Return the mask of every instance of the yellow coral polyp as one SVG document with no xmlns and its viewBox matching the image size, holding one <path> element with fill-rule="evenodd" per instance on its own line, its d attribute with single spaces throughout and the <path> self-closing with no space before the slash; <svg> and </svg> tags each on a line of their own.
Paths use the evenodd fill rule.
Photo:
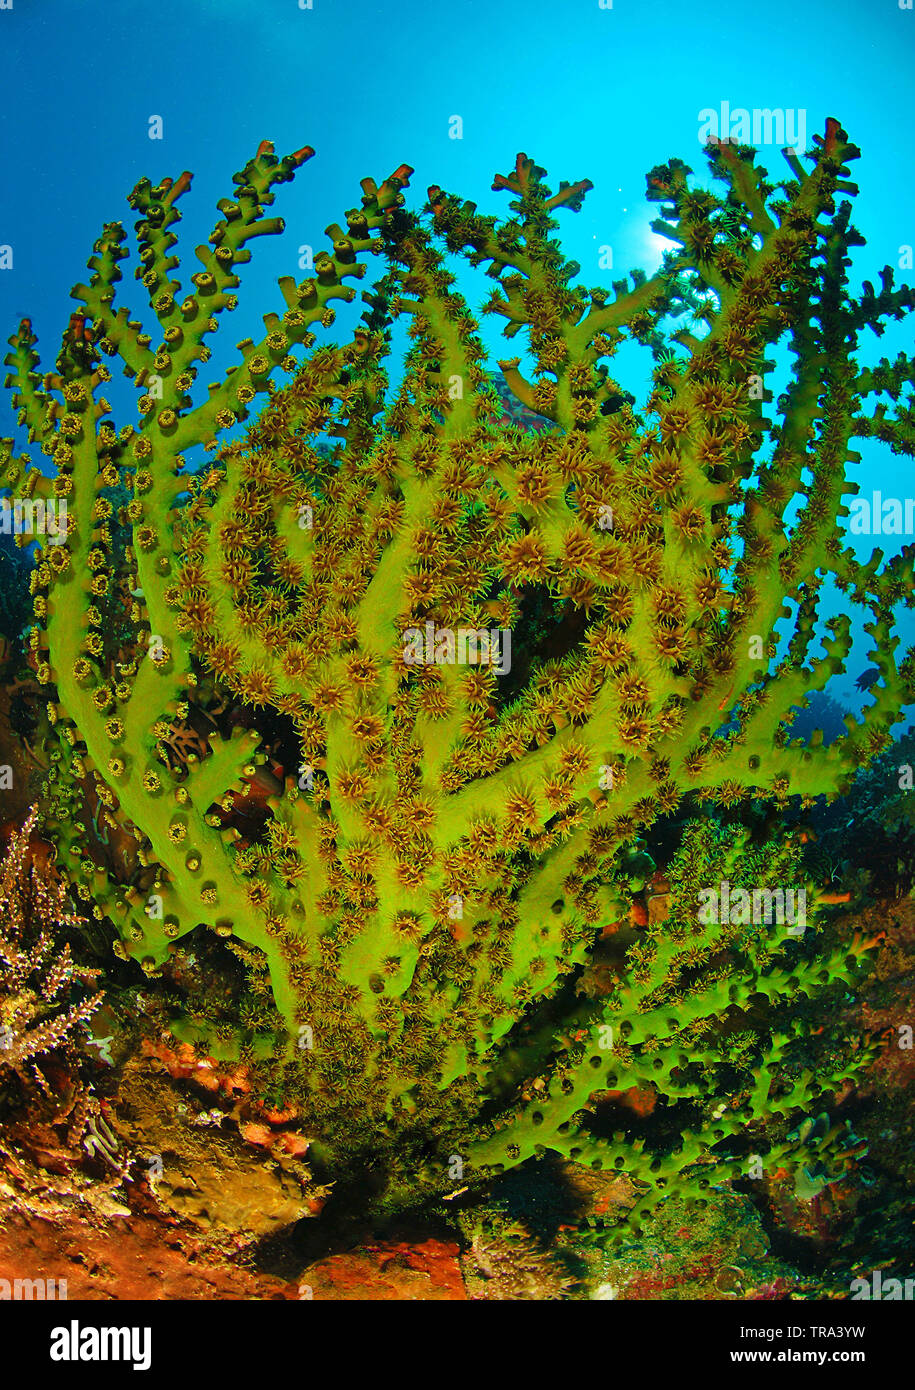
<svg viewBox="0 0 915 1390">
<path fill-rule="evenodd" d="M 72 550 L 100 603 L 84 609 L 85 578 L 37 597 L 41 647 L 64 674 L 90 623 L 99 663 L 84 661 L 61 680 L 52 779 L 68 836 L 88 838 L 92 789 L 72 786 L 91 758 L 59 759 L 121 729 L 133 756 L 92 763 L 100 830 L 129 827 L 142 873 L 128 913 L 145 962 L 165 956 L 164 943 L 205 920 L 253 956 L 257 946 L 287 1028 L 311 1007 L 332 1029 L 307 1063 L 319 1095 L 342 1096 L 356 1077 L 360 1151 L 368 1134 L 396 1156 L 402 1135 L 391 1077 L 409 1094 L 413 1132 L 441 1156 L 483 1116 L 470 1161 L 484 1171 L 550 1149 L 604 1156 L 613 1145 L 575 1120 L 596 1092 L 655 1081 L 657 1094 L 703 1103 L 670 1037 L 722 1033 L 717 979 L 690 981 L 664 1025 L 650 992 L 667 997 L 670 935 L 626 928 L 613 950 L 624 1019 L 609 998 L 582 996 L 594 1018 L 627 1024 L 626 1050 L 579 1059 L 552 984 L 582 966 L 604 922 L 649 875 L 630 842 L 697 789 L 722 805 L 831 791 L 842 771 L 877 747 L 912 681 L 887 653 L 874 733 L 800 756 L 774 737 L 795 673 L 745 668 L 746 637 L 758 632 L 767 652 L 782 595 L 826 571 L 878 606 L 882 624 L 911 572 L 892 562 L 862 579 L 833 536 L 838 505 L 828 480 L 843 469 L 859 369 L 836 348 L 826 375 L 799 338 L 804 392 L 789 390 L 761 470 L 759 407 L 749 402 L 745 376 L 781 339 L 779 312 L 798 318 L 798 294 L 778 277 L 803 279 L 803 335 L 843 343 L 862 306 L 832 307 L 845 291 L 823 294 L 819 263 L 841 266 L 849 234 L 832 206 L 836 161 L 854 156 L 832 127 L 807 176 L 778 187 L 771 233 L 761 210 L 771 194 L 751 154 L 716 151 L 728 194 L 695 194 L 673 168 L 654 171 L 683 251 L 650 278 L 604 291 L 579 287 L 551 232 L 555 210 L 581 200 L 587 181 L 551 195 L 536 164 L 522 155 L 497 183 L 516 203 L 506 225 L 433 189 L 423 217 L 400 215 L 404 171 L 380 188 L 368 180 L 348 238 L 332 233 L 338 260 L 318 258 L 320 284 L 284 282 L 284 333 L 269 315 L 266 347 L 242 344 L 240 365 L 195 408 L 186 395 L 211 355 L 199 342 L 230 306 L 225 271 L 269 197 L 274 156 L 266 146 L 244 171 L 195 283 L 208 303 L 187 299 L 161 350 L 114 303 L 105 275 L 81 289 L 94 325 L 140 387 L 144 434 L 120 431 L 135 489 L 120 522 L 131 530 L 126 556 L 103 508 L 88 564 L 78 526 Z M 385 331 L 361 329 L 355 346 L 315 351 L 310 327 L 330 323 L 344 272 L 376 249 L 391 259 L 376 317 L 410 311 L 412 347 L 402 386 L 387 403 Z M 444 262 L 448 247 L 499 271 L 498 307 L 527 335 L 537 372 L 525 382 L 519 357 L 503 364 L 504 411 L 483 369 L 485 346 Z M 687 281 L 701 300 L 702 341 L 681 331 L 675 362 L 656 372 L 644 415 L 627 403 L 598 361 L 636 336 L 657 350 Z M 135 190 L 145 272 L 162 313 L 175 311 L 163 283 L 172 205 L 146 181 Z M 512 668 L 436 659 L 436 631 L 509 630 Z M 290 340 L 304 344 L 303 361 L 241 438 L 221 449 L 215 436 L 236 422 L 278 364 L 293 371 Z M 30 378 L 19 408 L 67 469 L 66 423 Z M 505 1037 L 518 1041 L 518 1108 L 485 1088 Z M 783 512 L 798 487 L 797 441 L 811 446 L 816 497 L 792 529 Z M 524 1041 L 528 1005 L 557 1012 L 548 1062 Z M 100 482 L 117 483 L 120 451 L 103 425 L 95 438 Z M 216 456 L 188 479 L 167 431 L 179 421 L 182 444 Z M 717 229 L 733 210 L 760 232 L 751 253 Z M 720 1178 L 708 1136 L 691 1139 L 687 1166 Z M 168 893 L 169 917 L 137 927 L 149 887 Z M 425 662 L 406 661 L 404 632 L 432 633 Z M 74 490 L 87 486 L 92 420 L 87 411 Z M 905 445 L 907 422 L 887 405 L 881 435 Z M 631 1143 L 616 1154 L 635 1180 L 651 1173 Z M 724 946 L 709 933 L 691 970 L 699 972 Z M 727 294 L 706 292 L 703 271 L 727 273 Z M 66 370 L 79 377 L 86 345 L 71 345 Z M 727 1003 L 755 999 L 752 971 Z M 739 735 L 712 737 L 736 707 Z M 829 660 L 843 662 L 848 644 L 836 633 Z M 805 650 L 806 605 L 791 651 Z M 547 414 L 529 429 L 517 405 Z M 341 1150 L 354 1137 L 343 1106 Z M 81 528 L 92 493 L 72 511 Z"/>
<path fill-rule="evenodd" d="M 92 702 L 96 709 L 103 713 L 107 710 L 111 708 L 111 692 L 106 685 L 100 685 L 99 689 L 92 694 Z"/>
</svg>

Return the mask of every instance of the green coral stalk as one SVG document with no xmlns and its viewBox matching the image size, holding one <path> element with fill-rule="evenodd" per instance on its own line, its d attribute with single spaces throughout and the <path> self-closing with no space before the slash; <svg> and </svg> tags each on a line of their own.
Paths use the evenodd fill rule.
<svg viewBox="0 0 915 1390">
<path fill-rule="evenodd" d="M 549 1012 L 646 869 L 637 837 L 691 795 L 720 806 L 834 793 L 882 746 L 915 686 L 913 652 L 896 662 L 891 610 L 912 600 L 912 557 L 859 563 L 841 533 L 852 440 L 872 435 L 911 455 L 912 411 L 899 400 L 912 360 L 859 369 L 856 332 L 911 309 L 915 296 L 884 271 L 882 293 L 851 297 L 844 268 L 852 244 L 847 163 L 858 153 L 833 120 L 806 162 L 789 153 L 790 180 L 773 186 L 749 149 L 715 143 L 709 155 L 724 195 L 690 187 L 680 161 L 651 171 L 648 196 L 663 205 L 656 228 L 678 246 L 656 275 L 585 290 L 552 235 L 556 209 L 580 207 L 588 181 L 550 191 L 525 155 L 494 186 L 513 195 L 503 222 L 432 187 L 422 215 L 405 210 L 406 165 L 380 186 L 371 181 L 305 282 L 279 281 L 285 308 L 201 404 L 192 389 L 253 237 L 283 228 L 263 210 L 312 151 L 277 159 L 267 143 L 238 176 L 185 298 L 175 279 L 177 203 L 191 176 L 134 189 L 139 268 L 156 322 L 153 337 L 115 301 L 126 234 L 118 222 L 104 227 L 54 372 L 42 379 L 28 321 L 11 340 L 10 381 L 20 418 L 56 469 L 53 478 L 10 458 L 2 480 L 15 493 L 68 499 L 68 535 L 42 548 L 34 575 L 34 653 L 56 745 L 46 814 L 86 898 L 119 928 L 119 951 L 155 971 L 180 937 L 205 924 L 246 952 L 261 951 L 287 1037 L 286 1076 L 308 1096 L 317 1126 L 351 1152 L 399 1151 L 404 1168 L 430 1167 L 429 1145 L 488 1171 L 549 1147 L 598 1161 L 634 1162 L 632 1145 L 600 1146 L 572 1122 L 594 1091 L 651 1083 L 675 1101 L 698 1095 L 677 1050 L 706 1065 L 706 1028 L 750 997 L 813 991 L 846 974 L 842 958 L 764 968 L 771 943 L 718 942 L 743 962 L 735 977 L 684 976 L 674 936 L 649 940 L 614 1002 L 571 1011 L 578 1025 L 630 1030 L 611 1066 Z M 819 585 L 827 574 L 869 611 L 881 683 L 866 719 L 829 747 L 788 742 L 787 711 L 843 668 L 851 646 L 849 619 L 831 619 L 823 656 L 814 655 Z M 488 308 L 527 336 L 535 367 L 529 382 L 518 357 L 499 364 L 514 397 L 553 425 L 545 436 L 497 424 L 482 340 L 445 260 L 462 250 L 497 283 Z M 385 262 L 350 341 L 317 347 L 313 328 L 334 322 L 333 300 L 352 301 L 368 255 Z M 613 355 L 628 338 L 646 345 L 658 365 L 641 415 L 609 372 Z M 499 1056 L 526 1018 L 540 1041 L 519 1057 L 518 1085 L 539 1090 L 536 1107 L 494 1114 L 507 1074 Z M 742 1103 L 743 1124 L 806 1107 L 832 1076 L 774 1091 L 764 1079 Z M 118 358 L 138 389 L 138 422 L 115 431 L 104 396 L 105 357 Z M 768 419 L 763 379 L 778 343 L 794 352 L 793 380 Z M 412 346 L 391 399 L 384 367 L 390 324 L 406 317 Z M 683 1155 L 651 1160 L 662 1176 L 706 1159 L 708 1139 L 694 1137 Z M 241 834 L 236 811 L 259 788 L 260 820 Z M 776 631 L 797 605 L 787 657 L 775 666 Z M 218 434 L 247 421 L 259 396 L 267 403 L 243 436 L 220 448 Z M 120 844 L 120 864 L 85 852 L 110 834 Z M 200 444 L 214 462 L 190 474 L 182 452 Z M 882 390 L 898 404 L 867 413 L 861 402 Z M 791 1028 L 771 1039 L 776 1059 L 794 1043 Z M 268 1028 L 248 1047 L 281 1051 Z M 718 1120 L 722 1140 L 739 1121 Z"/>
<path fill-rule="evenodd" d="M 821 894 L 806 883 L 798 844 L 773 842 L 752 845 L 748 830 L 724 831 L 707 821 L 688 824 L 670 872 L 670 901 L 664 918 L 644 931 L 625 956 L 625 968 L 599 1010 L 583 1010 L 578 1028 L 568 1028 L 551 1078 L 528 1087 L 529 1100 L 471 1148 L 473 1162 L 499 1170 L 553 1149 L 594 1168 L 617 1170 L 645 1184 L 630 1215 L 631 1224 L 671 1191 L 701 1200 L 712 1184 L 788 1169 L 808 1188 L 809 1125 L 792 1128 L 791 1118 L 807 1112 L 858 1072 L 875 1055 L 872 1040 L 841 1042 L 830 1063 L 823 1047 L 811 1051 L 811 1020 L 799 1006 L 811 1000 L 824 1007 L 827 991 L 853 984 L 875 943 L 860 939 L 830 948 L 823 940 Z M 655 1094 L 666 1109 L 703 1119 L 700 1131 L 680 1121 L 681 1142 L 671 1151 L 653 1152 L 621 1131 L 611 1137 L 595 1133 L 591 1116 L 601 1092 L 639 1092 Z M 809 899 L 810 909 L 783 915 L 761 890 L 781 884 Z M 703 919 L 704 892 L 714 884 L 720 902 L 727 902 L 720 885 L 728 885 L 730 911 Z M 835 1145 L 842 1125 L 829 1134 Z"/>
</svg>

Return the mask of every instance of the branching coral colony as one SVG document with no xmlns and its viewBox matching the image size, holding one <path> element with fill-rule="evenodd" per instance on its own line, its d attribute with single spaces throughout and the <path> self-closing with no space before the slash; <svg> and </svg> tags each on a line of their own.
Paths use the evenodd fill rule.
<svg viewBox="0 0 915 1390">
<path fill-rule="evenodd" d="M 28 861 L 29 839 L 37 818 L 34 807 L 21 830 L 15 833 L 0 866 L 0 962 L 3 966 L 0 987 L 0 1083 L 13 1073 L 27 1085 L 35 1084 L 45 1093 L 49 1089 L 36 1060 L 71 1044 L 77 1027 L 98 1009 L 105 997 L 99 992 L 68 1003 L 74 988 L 92 986 L 102 972 L 75 964 L 69 944 L 59 941 L 61 928 L 80 926 L 83 920 L 69 911 L 65 889 L 56 879 L 45 881 Z"/>
<path fill-rule="evenodd" d="M 682 161 L 652 170 L 647 196 L 663 205 L 655 227 L 676 246 L 655 276 L 584 290 L 551 235 L 556 208 L 579 208 L 589 182 L 549 190 L 527 156 L 493 186 L 513 196 L 505 222 L 433 188 L 421 216 L 405 209 L 406 166 L 365 193 L 303 284 L 280 280 L 285 309 L 200 404 L 190 394 L 253 237 L 283 229 L 263 211 L 312 150 L 277 159 L 266 142 L 235 181 L 186 298 L 174 278 L 177 204 L 191 177 L 135 187 L 139 269 L 156 321 L 154 337 L 114 303 L 127 234 L 118 222 L 104 226 L 53 374 L 42 377 L 28 320 L 10 341 L 13 401 L 56 473 L 49 479 L 6 446 L 3 483 L 17 495 L 68 500 L 68 531 L 40 548 L 34 573 L 33 659 L 47 691 L 53 763 L 44 820 L 83 898 L 119 929 L 116 950 L 154 973 L 181 936 L 206 925 L 240 953 L 273 1000 L 214 1034 L 191 1016 L 175 1028 L 217 1056 L 240 1048 L 301 1102 L 321 1151 L 342 1171 L 366 1165 L 385 1176 L 389 1203 L 422 1192 L 474 1181 L 548 1150 L 629 1174 L 642 1194 L 634 1216 L 671 1190 L 695 1194 L 762 1161 L 801 1170 L 810 1160 L 805 1114 L 859 1066 L 867 1046 L 841 1039 L 816 1063 L 804 1003 L 845 989 L 867 944 L 823 951 L 813 888 L 806 932 L 699 920 L 701 884 L 784 884 L 786 846 L 749 843 L 711 821 L 688 830 L 672 880 L 669 919 L 641 927 L 608 993 L 582 987 L 590 950 L 643 872 L 637 837 L 690 796 L 713 808 L 835 793 L 879 749 L 915 691 L 914 653 L 894 659 L 893 606 L 912 603 L 912 558 L 858 562 L 839 529 L 852 438 L 873 436 L 910 455 L 915 429 L 899 392 L 914 379 L 912 358 L 863 369 L 853 359 L 859 330 L 911 309 L 915 296 L 883 271 L 881 292 L 851 298 L 845 279 L 851 227 L 847 162 L 859 154 L 832 119 L 806 163 L 787 152 L 791 180 L 773 186 L 749 148 L 717 143 L 708 152 L 722 195 L 690 187 Z M 819 587 L 828 574 L 869 613 L 880 682 L 866 720 L 829 747 L 791 745 L 786 713 L 843 668 L 852 640 L 844 614 L 815 636 Z M 446 267 L 446 250 L 487 268 L 508 338 L 525 328 L 536 368 L 529 383 L 516 360 L 499 364 L 513 393 L 553 426 L 546 434 L 496 425 L 479 332 Z M 650 1087 L 665 1115 L 665 1142 L 601 1136 L 592 1111 L 600 1094 Z M 313 328 L 330 325 L 372 256 L 385 264 L 350 343 L 316 348 Z M 606 364 L 629 337 L 655 356 L 652 392 L 638 415 Z M 115 430 L 102 394 L 114 356 L 139 388 L 139 423 Z M 771 419 L 764 417 L 767 352 L 780 342 L 794 353 L 794 374 Z M 412 341 L 401 386 L 385 404 L 388 324 L 405 315 Z M 262 815 L 244 835 L 230 812 L 258 786 Z M 243 437 L 219 450 L 217 436 L 248 417 L 259 395 L 267 404 Z M 201 443 L 215 455 L 209 467 L 187 473 L 181 452 Z M 104 863 L 84 851 L 89 833 L 122 847 Z M 788 655 L 776 662 L 776 623 L 794 614 Z M 691 307 L 694 331 L 673 332 Z"/>
</svg>

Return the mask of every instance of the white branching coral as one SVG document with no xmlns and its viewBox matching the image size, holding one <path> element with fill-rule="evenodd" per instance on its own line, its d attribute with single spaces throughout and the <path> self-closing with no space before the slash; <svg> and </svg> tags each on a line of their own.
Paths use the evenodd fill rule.
<svg viewBox="0 0 915 1390">
<path fill-rule="evenodd" d="M 104 995 L 100 992 L 75 1000 L 70 999 L 75 986 L 92 986 L 101 971 L 77 965 L 67 944 L 59 942 L 61 927 L 82 925 L 84 920 L 69 909 L 65 889 L 56 877 L 40 875 L 29 861 L 29 841 L 36 822 L 37 808 L 33 807 L 20 830 L 14 833 L 0 867 L 0 1072 L 9 1069 L 17 1072 L 39 1055 L 49 1053 L 69 1040 L 78 1024 L 88 1019 L 102 1003 Z"/>
</svg>

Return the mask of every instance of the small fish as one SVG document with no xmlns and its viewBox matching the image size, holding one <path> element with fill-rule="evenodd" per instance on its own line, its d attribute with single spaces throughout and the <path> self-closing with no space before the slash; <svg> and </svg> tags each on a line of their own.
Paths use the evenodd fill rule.
<svg viewBox="0 0 915 1390">
<path fill-rule="evenodd" d="M 869 690 L 876 682 L 880 677 L 880 670 L 876 667 L 869 667 L 859 675 L 855 683 L 856 688 L 861 691 Z"/>
</svg>

